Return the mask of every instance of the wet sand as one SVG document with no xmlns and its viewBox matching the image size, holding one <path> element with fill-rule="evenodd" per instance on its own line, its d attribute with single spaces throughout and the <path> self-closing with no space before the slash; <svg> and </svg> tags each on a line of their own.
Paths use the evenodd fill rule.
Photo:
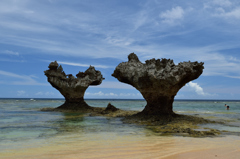
<svg viewBox="0 0 240 159">
<path fill-rule="evenodd" d="M 31 159 L 35 158 L 44 159 L 56 159 L 54 158 L 63 159 L 95 159 L 102 158 L 107 159 L 120 158 L 143 159 L 157 159 L 161 158 L 166 159 L 201 159 L 199 158 L 210 159 L 214 158 L 221 159 L 238 159 L 240 155 L 240 136 L 212 137 L 200 138 L 184 137 L 170 136 L 144 135 L 133 134 L 119 135 L 115 133 L 99 133 L 97 134 L 88 134 L 84 136 L 77 134 L 74 136 L 60 136 L 50 140 L 48 144 L 43 146 L 39 146 L 31 148 L 23 148 L 30 145 L 22 145 L 21 149 L 1 151 L 0 154 L 0 158 L 9 159 Z"/>
</svg>

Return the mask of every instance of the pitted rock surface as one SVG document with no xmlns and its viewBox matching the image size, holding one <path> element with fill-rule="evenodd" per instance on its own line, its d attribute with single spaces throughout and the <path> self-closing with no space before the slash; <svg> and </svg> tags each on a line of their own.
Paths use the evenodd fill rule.
<svg viewBox="0 0 240 159">
<path fill-rule="evenodd" d="M 202 73 L 204 68 L 203 66 L 204 62 L 182 62 L 177 65 L 174 64 L 173 60 L 163 58 L 161 59 L 152 59 L 148 60 L 144 63 L 140 62 L 136 54 L 132 53 L 128 55 L 128 62 L 122 62 L 116 67 L 112 76 L 116 78 L 121 82 L 126 83 L 131 85 L 141 92 L 141 93 L 147 102 L 145 109 L 141 112 L 147 115 L 168 114 L 174 114 L 172 110 L 172 106 L 175 96 L 180 89 L 187 83 L 193 80 L 198 78 Z"/>
<path fill-rule="evenodd" d="M 94 67 L 90 66 L 85 72 L 79 72 L 75 77 L 71 74 L 66 75 L 61 65 L 59 66 L 57 62 L 55 61 L 56 62 L 51 62 L 48 67 L 49 69 L 43 72 L 45 73 L 45 74 L 48 78 L 48 82 L 62 94 L 65 98 L 65 103 L 61 106 L 58 108 L 71 109 L 81 109 L 81 107 L 85 107 L 88 108 L 88 106 L 85 102 L 83 97 L 86 90 L 90 85 L 100 85 L 103 79 L 102 75 L 100 71 L 96 71 Z"/>
</svg>

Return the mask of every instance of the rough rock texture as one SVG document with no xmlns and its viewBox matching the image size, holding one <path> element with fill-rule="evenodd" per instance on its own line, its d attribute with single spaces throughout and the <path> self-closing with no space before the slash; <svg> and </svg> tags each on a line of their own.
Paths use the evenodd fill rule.
<svg viewBox="0 0 240 159">
<path fill-rule="evenodd" d="M 221 132 L 218 130 L 205 127 L 201 127 L 205 124 L 224 124 L 223 122 L 219 122 L 210 120 L 195 116 L 187 115 L 181 115 L 177 114 L 173 116 L 165 116 L 155 115 L 147 116 L 136 114 L 137 115 L 127 116 L 123 121 L 124 123 L 128 123 L 140 125 L 144 125 L 148 128 L 154 132 L 158 133 L 160 135 L 174 135 L 183 136 L 200 137 L 215 136 L 220 134 Z"/>
<path fill-rule="evenodd" d="M 172 105 L 176 94 L 185 84 L 197 78 L 202 74 L 204 67 L 202 62 L 182 62 L 177 65 L 173 64 L 173 60 L 163 58 L 155 60 L 154 58 L 150 60 L 146 60 L 146 63 L 141 63 L 138 58 L 136 54 L 132 53 L 128 57 L 128 62 L 123 62 L 118 65 L 114 71 L 112 75 L 116 78 L 121 82 L 129 84 L 139 90 L 147 102 L 146 106 L 142 112 L 145 115 L 173 115 Z"/>
<path fill-rule="evenodd" d="M 55 61 L 56 62 L 51 62 L 48 67 L 49 69 L 43 72 L 45 73 L 45 74 L 48 78 L 48 82 L 55 88 L 64 96 L 66 101 L 65 102 L 62 106 L 58 107 L 60 109 L 71 109 L 75 110 L 80 109 L 91 109 L 91 108 L 84 100 L 84 94 L 87 88 L 91 85 L 97 85 L 101 84 L 102 80 L 104 79 L 100 71 L 96 71 L 94 67 L 90 66 L 85 72 L 79 72 L 75 78 L 72 74 L 66 75 L 61 65 L 59 66 L 57 62 Z"/>
</svg>

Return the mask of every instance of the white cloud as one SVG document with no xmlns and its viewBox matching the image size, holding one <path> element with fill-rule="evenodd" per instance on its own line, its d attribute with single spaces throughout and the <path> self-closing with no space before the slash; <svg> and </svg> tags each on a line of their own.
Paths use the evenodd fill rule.
<svg viewBox="0 0 240 159">
<path fill-rule="evenodd" d="M 44 94 L 43 92 L 38 92 L 34 95 L 40 95 L 40 96 Z"/>
<path fill-rule="evenodd" d="M 123 89 L 136 89 L 134 87 L 128 84 L 127 84 L 120 82 L 105 81 L 103 81 L 101 85 L 97 86 L 99 88 L 108 88 Z"/>
<path fill-rule="evenodd" d="M 19 56 L 19 53 L 17 52 L 12 51 L 8 50 L 7 50 L 0 52 L 1 53 L 10 55 L 14 55 Z"/>
<path fill-rule="evenodd" d="M 142 98 L 142 95 L 139 93 L 119 93 L 119 94 L 111 92 L 109 93 L 104 93 L 101 91 L 94 93 L 86 92 L 85 95 L 87 97 L 109 97 L 124 98 Z"/>
<path fill-rule="evenodd" d="M 87 95 L 91 95 L 104 96 L 104 93 L 101 91 L 100 91 L 96 93 L 87 93 Z"/>
<path fill-rule="evenodd" d="M 170 45 L 165 45 L 155 46 L 153 45 L 147 49 L 137 50 L 140 52 L 148 52 L 148 56 L 144 56 L 144 59 L 138 58 L 142 61 L 153 58 L 161 58 L 163 57 L 168 58 L 172 58 L 176 64 L 179 62 L 191 60 L 189 61 L 195 61 L 204 62 L 204 65 L 203 76 L 220 76 L 229 77 L 229 78 L 234 76 L 238 78 L 240 75 L 240 65 L 239 61 L 236 61 L 238 56 L 239 55 L 232 56 L 231 54 L 227 54 L 219 53 L 223 50 L 226 50 L 239 47 L 239 44 L 232 42 L 234 43 L 221 43 L 213 45 L 208 45 L 200 47 L 186 47 L 176 46 L 169 44 Z"/>
<path fill-rule="evenodd" d="M 112 93 L 103 93 L 102 91 L 98 91 L 100 92 L 94 93 L 86 92 L 85 95 L 88 96 L 103 96 L 108 97 L 119 96 L 117 94 L 110 92 Z"/>
<path fill-rule="evenodd" d="M 105 96 L 119 96 L 117 94 L 110 92 L 112 93 L 106 93 Z"/>
<path fill-rule="evenodd" d="M 230 61 L 239 62 L 240 62 L 240 60 L 238 58 L 231 56 L 229 58 Z"/>
<path fill-rule="evenodd" d="M 224 7 L 230 7 L 232 4 L 232 2 L 228 0 L 214 0 L 211 2 L 209 2 L 215 5 L 218 5 Z"/>
<path fill-rule="evenodd" d="M 5 27 L 9 27 L 9 29 L 16 30 L 14 31 L 19 30 L 20 30 L 24 32 L 25 31 L 34 33 L 35 32 L 40 32 L 44 33 L 49 32 L 58 32 L 58 30 L 55 30 L 49 27 L 33 24 L 26 25 L 25 23 L 16 21 L 12 22 L 13 21 L 8 22 L 6 21 L 2 21 L 0 24 L 0 26 Z"/>
<path fill-rule="evenodd" d="M 52 96 L 56 95 L 52 92 L 38 92 L 36 93 L 35 94 L 35 95 L 40 96 Z"/>
<path fill-rule="evenodd" d="M 17 96 L 28 96 L 25 91 L 21 90 L 19 91 L 17 91 Z"/>
<path fill-rule="evenodd" d="M 134 24 L 134 31 L 135 31 L 141 27 L 141 26 L 145 25 L 148 21 L 149 20 L 148 13 L 150 11 L 146 10 L 143 10 L 139 12 L 135 18 L 134 20 L 133 18 Z"/>
<path fill-rule="evenodd" d="M 126 97 L 135 97 L 142 98 L 142 95 L 139 93 L 120 93 L 119 96 Z"/>
<path fill-rule="evenodd" d="M 47 96 L 51 96 L 56 95 L 52 92 L 46 92 L 45 95 Z"/>
<path fill-rule="evenodd" d="M 236 7 L 238 8 L 235 8 L 229 11 L 224 10 L 226 9 L 220 8 L 216 8 L 214 13 L 212 15 L 215 17 L 222 17 L 227 19 L 225 20 L 229 20 L 230 17 L 230 19 L 233 18 L 240 19 L 240 7 Z"/>
<path fill-rule="evenodd" d="M 0 70 L 0 75 L 6 76 L 11 78 L 10 80 L 6 81 L 6 84 L 19 85 L 49 85 L 46 83 L 39 83 L 34 79 L 32 79 L 37 77 L 30 75 L 29 76 L 25 75 L 20 75 L 13 73 Z M 21 81 L 17 81 L 18 79 L 23 80 Z"/>
<path fill-rule="evenodd" d="M 229 12 L 226 12 L 219 15 L 221 16 L 233 18 L 240 19 L 240 7 L 234 9 Z"/>
<path fill-rule="evenodd" d="M 27 80 L 31 80 L 33 79 L 29 76 L 24 75 L 20 75 L 13 73 L 0 70 L 0 75 L 2 75 L 16 78 Z"/>
<path fill-rule="evenodd" d="M 204 4 L 204 9 L 207 9 L 212 13 L 210 14 L 216 17 L 223 17 L 227 19 L 225 20 L 230 20 L 227 18 L 233 18 L 240 19 L 240 9 L 239 5 L 231 2 L 232 1 L 226 0 L 213 0 Z"/>
<path fill-rule="evenodd" d="M 112 45 L 117 46 L 124 47 L 128 46 L 134 42 L 134 40 L 132 39 L 130 39 L 126 37 L 117 37 L 109 36 L 105 39 L 106 41 L 106 42 Z"/>
<path fill-rule="evenodd" d="M 104 93 L 102 91 L 98 91 L 100 92 L 94 93 L 86 92 L 85 95 L 88 96 L 104 96 Z"/>
<path fill-rule="evenodd" d="M 160 15 L 160 19 L 161 18 L 164 20 L 161 22 L 171 24 L 175 24 L 176 21 L 179 20 L 183 19 L 184 15 L 184 10 L 179 6 L 176 7 L 171 9 L 172 10 L 168 10 L 164 12 L 163 11 Z"/>
<path fill-rule="evenodd" d="M 129 96 L 137 96 L 133 93 L 120 93 L 119 97 L 120 96 L 124 96 L 126 97 Z"/>
<path fill-rule="evenodd" d="M 231 1 L 227 0 L 209 0 L 208 2 L 204 3 L 204 9 L 209 9 L 216 8 L 220 7 L 227 8 L 233 5 Z"/>
<path fill-rule="evenodd" d="M 185 86 L 189 87 L 193 90 L 199 95 L 205 96 L 209 94 L 204 92 L 202 87 L 200 87 L 200 85 L 196 83 L 190 82 Z"/>
<path fill-rule="evenodd" d="M 88 64 L 84 64 L 71 62 L 57 61 L 59 64 L 62 64 L 74 66 L 87 67 L 91 66 Z M 101 65 L 92 65 L 96 68 L 111 68 L 111 66 Z"/>
<path fill-rule="evenodd" d="M 215 10 L 217 14 L 224 14 L 225 12 L 225 10 L 223 8 L 219 7 L 220 8 L 216 8 Z"/>
</svg>

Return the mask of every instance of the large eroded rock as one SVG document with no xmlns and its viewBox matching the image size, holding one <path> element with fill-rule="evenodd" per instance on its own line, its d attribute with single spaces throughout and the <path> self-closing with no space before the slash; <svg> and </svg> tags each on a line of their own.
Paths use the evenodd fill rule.
<svg viewBox="0 0 240 159">
<path fill-rule="evenodd" d="M 128 62 L 123 62 L 118 65 L 114 71 L 112 75 L 116 78 L 121 82 L 126 83 L 131 85 L 141 92 L 141 93 L 147 102 L 147 104 L 142 113 L 146 115 L 169 115 L 174 114 L 172 108 L 173 101 L 175 96 L 180 89 L 187 83 L 197 78 L 202 74 L 204 67 L 202 62 L 182 62 L 177 65 L 173 64 L 173 60 L 162 58 L 164 59 L 159 59 L 155 60 L 154 58 L 150 60 L 146 60 L 146 63 L 140 62 L 136 54 L 132 53 L 128 57 Z"/>
<path fill-rule="evenodd" d="M 84 94 L 87 88 L 91 85 L 97 85 L 101 84 L 102 80 L 104 79 L 100 71 L 96 71 L 94 67 L 90 66 L 85 72 L 79 72 L 75 78 L 72 74 L 66 75 L 61 65 L 59 66 L 57 62 L 55 61 L 56 62 L 51 62 L 48 67 L 49 69 L 43 72 L 45 73 L 45 74 L 48 78 L 48 82 L 55 88 L 64 96 L 66 101 L 65 102 L 62 106 L 58 107 L 60 109 L 91 109 L 84 100 Z"/>
</svg>

